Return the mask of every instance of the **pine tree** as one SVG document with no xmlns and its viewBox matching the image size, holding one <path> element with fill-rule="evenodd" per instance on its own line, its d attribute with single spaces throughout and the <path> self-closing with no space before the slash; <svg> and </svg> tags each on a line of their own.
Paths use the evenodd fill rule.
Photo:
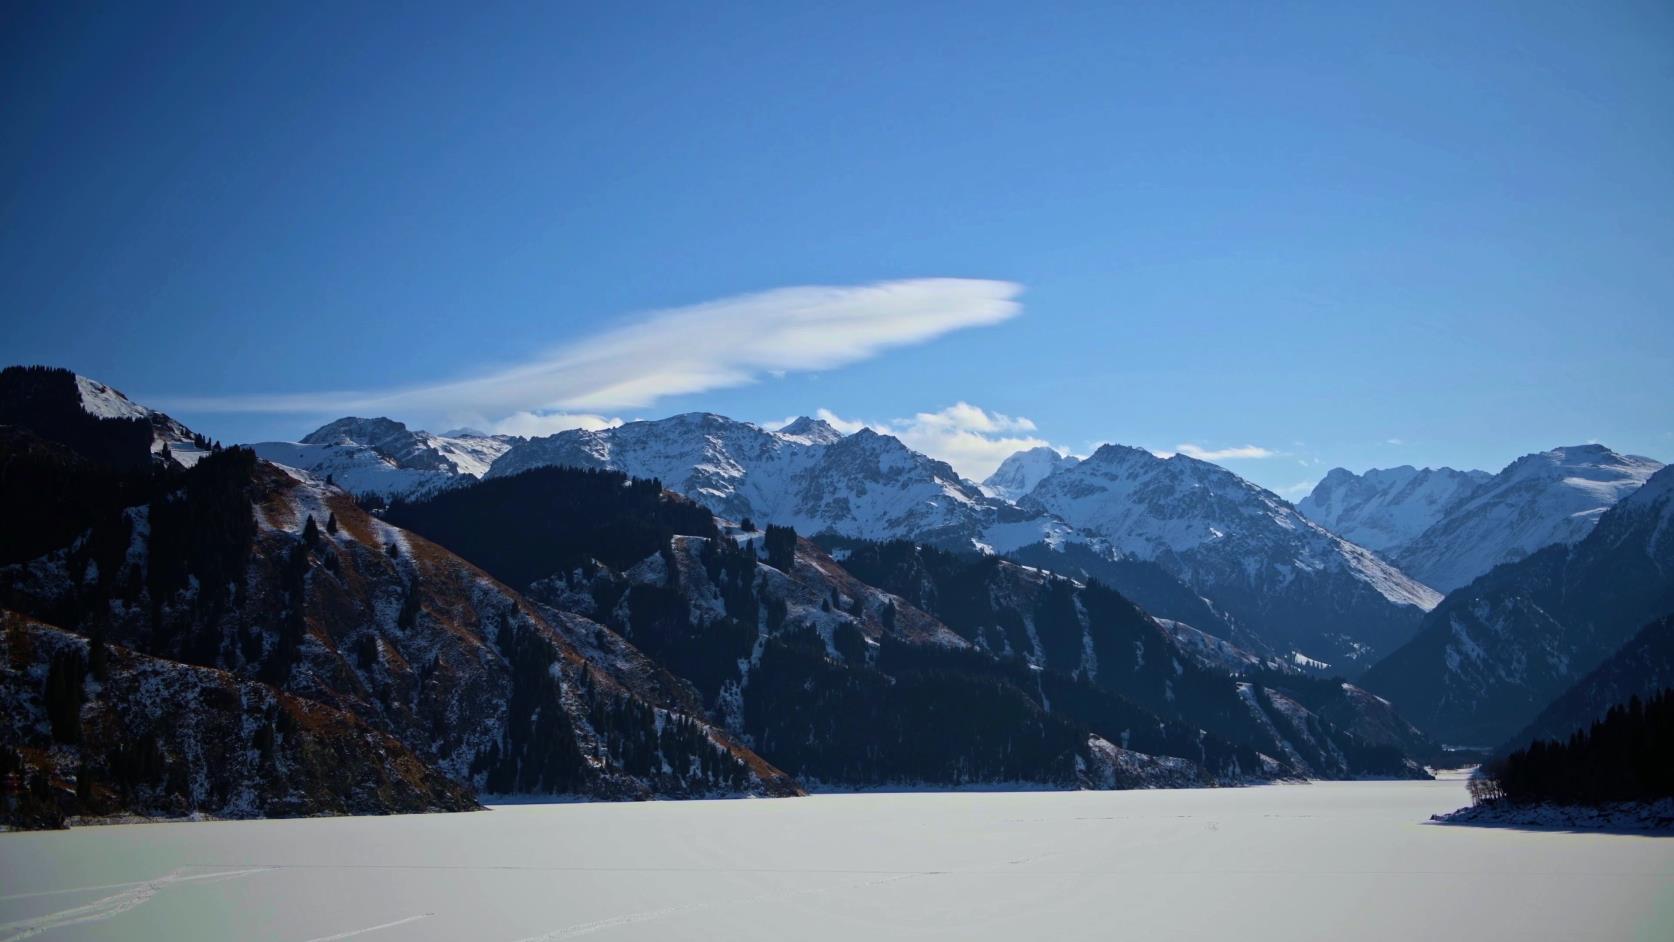
<svg viewBox="0 0 1674 942">
<path fill-rule="evenodd" d="M 338 532 L 338 525 L 334 511 L 328 514 L 328 520 L 326 525 L 326 529 L 329 534 L 336 535 Z"/>
<path fill-rule="evenodd" d="M 320 539 L 318 527 L 312 515 L 308 515 L 302 533 L 302 537 L 306 545 L 313 547 L 318 545 Z"/>
<path fill-rule="evenodd" d="M 58 653 L 52 657 L 46 682 L 45 702 L 53 739 L 59 743 L 79 744 L 81 737 L 80 709 L 84 701 L 84 682 L 85 666 L 79 650 L 69 649 Z"/>
</svg>

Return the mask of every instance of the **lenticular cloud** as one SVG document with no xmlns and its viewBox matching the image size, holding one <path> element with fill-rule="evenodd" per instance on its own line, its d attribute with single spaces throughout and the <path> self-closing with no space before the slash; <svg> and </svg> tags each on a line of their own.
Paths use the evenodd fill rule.
<svg viewBox="0 0 1674 942">
<path fill-rule="evenodd" d="M 994 324 L 1019 314 L 1020 284 L 982 279 L 929 278 L 849 286 L 799 286 L 754 293 L 652 313 L 622 327 L 554 349 L 531 361 L 470 378 L 381 391 L 350 391 L 169 400 L 166 407 L 199 411 L 312 413 L 472 413 L 491 417 L 531 411 L 592 412 L 647 407 L 664 397 L 744 384 L 770 373 L 831 369 L 866 359 L 890 349 L 925 342 L 958 329 Z"/>
</svg>

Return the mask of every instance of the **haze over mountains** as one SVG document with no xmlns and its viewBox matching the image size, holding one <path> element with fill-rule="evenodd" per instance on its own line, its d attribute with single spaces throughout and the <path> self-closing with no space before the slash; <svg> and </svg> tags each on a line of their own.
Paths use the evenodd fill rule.
<svg viewBox="0 0 1674 942">
<path fill-rule="evenodd" d="M 980 486 L 888 435 L 802 418 L 774 431 L 706 412 L 527 439 L 459 431 L 436 436 L 385 418 L 340 418 L 297 442 L 224 449 L 102 384 L 61 371 L 10 369 L 1 374 L 0 441 L 6 460 L 0 590 L 12 660 L 37 667 L 0 675 L 0 694 L 14 707 L 0 758 L 78 793 L 59 809 L 207 810 L 232 815 L 453 808 L 481 793 L 525 792 L 606 797 L 793 793 L 800 787 L 1023 782 L 1069 787 L 1229 784 L 1279 776 L 1409 775 L 1444 742 L 1488 746 L 1505 739 L 1674 604 L 1670 473 L 1656 462 L 1586 445 L 1527 455 L 1499 473 L 1445 470 L 1334 471 L 1298 507 L 1208 461 L 1109 444 L 1080 460 L 1039 448 L 1014 455 Z M 258 755 L 218 776 L 193 763 L 206 744 L 157 727 L 161 712 L 125 692 L 143 674 L 218 704 L 210 729 L 257 729 Z M 385 785 L 348 796 L 315 758 L 325 748 Z M 1403 562 L 1465 582 L 1445 597 Z M 311 739 L 321 722 L 364 733 Z M 119 744 L 139 738 L 152 751 L 134 761 Z"/>
</svg>

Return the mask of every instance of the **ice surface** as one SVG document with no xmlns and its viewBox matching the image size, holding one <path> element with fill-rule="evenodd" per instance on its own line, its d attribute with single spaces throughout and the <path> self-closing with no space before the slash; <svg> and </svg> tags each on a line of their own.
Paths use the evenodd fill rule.
<svg viewBox="0 0 1674 942">
<path fill-rule="evenodd" d="M 1436 782 L 1364 782 L 1177 791 L 823 795 L 805 799 L 507 806 L 472 814 L 114 826 L 0 836 L 0 941 L 51 925 L 39 939 L 461 940 L 598 939 L 1156 939 L 1674 938 L 1674 839 L 1460 827 L 1426 823 L 1429 816 L 1467 803 L 1463 781 Z"/>
</svg>

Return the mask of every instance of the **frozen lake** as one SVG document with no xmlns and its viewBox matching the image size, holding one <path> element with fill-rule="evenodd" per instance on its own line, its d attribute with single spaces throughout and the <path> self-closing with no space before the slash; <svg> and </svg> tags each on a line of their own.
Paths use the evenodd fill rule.
<svg viewBox="0 0 1674 942">
<path fill-rule="evenodd" d="M 1674 838 L 1475 829 L 1424 824 L 1429 815 L 1467 803 L 1462 782 L 1321 784 L 1195 791 L 831 795 L 805 799 L 674 803 L 508 806 L 473 814 L 119 826 L 0 836 L 0 939 L 381 940 L 738 939 L 1054 939 L 1166 938 L 1555 939 L 1674 939 Z"/>
</svg>

